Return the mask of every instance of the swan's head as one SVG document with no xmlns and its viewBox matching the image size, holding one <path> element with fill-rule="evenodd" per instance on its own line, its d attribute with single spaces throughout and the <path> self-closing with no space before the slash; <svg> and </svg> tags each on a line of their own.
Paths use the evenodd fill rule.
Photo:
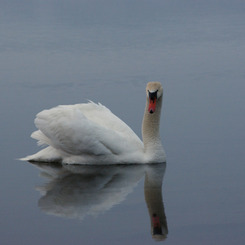
<svg viewBox="0 0 245 245">
<path fill-rule="evenodd" d="M 152 114 L 153 113 L 155 112 L 157 105 L 158 100 L 162 97 L 163 93 L 163 89 L 161 83 L 159 82 L 149 82 L 146 87 L 146 92 L 147 98 L 149 101 L 149 103 L 148 112 Z"/>
</svg>

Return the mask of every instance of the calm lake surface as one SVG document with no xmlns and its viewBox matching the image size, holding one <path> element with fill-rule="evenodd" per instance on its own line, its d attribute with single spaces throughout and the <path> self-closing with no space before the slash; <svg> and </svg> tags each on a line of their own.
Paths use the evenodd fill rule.
<svg viewBox="0 0 245 245">
<path fill-rule="evenodd" d="M 0 97 L 1 133 L 0 148 L 1 159 L 0 170 L 0 245 L 27 244 L 153 244 L 157 243 L 176 244 L 245 244 L 245 68 L 245 1 L 230 1 L 76 1 L 0 1 Z M 89 99 L 104 104 L 129 125 L 141 136 L 141 124 L 145 103 L 145 84 L 153 79 L 162 82 L 164 89 L 163 110 L 161 122 L 161 136 L 167 156 L 167 164 L 100 167 L 35 165 L 15 160 L 36 152 L 40 149 L 29 136 L 35 129 L 34 118 L 39 111 L 61 104 L 83 103 Z"/>
</svg>

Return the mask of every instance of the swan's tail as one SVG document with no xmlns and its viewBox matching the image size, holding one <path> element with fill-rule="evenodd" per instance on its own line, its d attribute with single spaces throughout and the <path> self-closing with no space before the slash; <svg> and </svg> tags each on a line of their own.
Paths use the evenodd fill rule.
<svg viewBox="0 0 245 245">
<path fill-rule="evenodd" d="M 51 145 L 51 143 L 50 139 L 46 136 L 39 130 L 35 131 L 31 134 L 31 136 L 32 138 L 37 140 L 38 142 L 36 143 L 40 146 L 47 145 Z"/>
<path fill-rule="evenodd" d="M 22 161 L 45 162 L 59 162 L 61 161 L 61 157 L 59 153 L 53 147 L 49 146 L 46 148 L 41 150 L 35 154 L 31 155 L 29 155 L 25 157 L 19 159 L 17 159 Z"/>
</svg>

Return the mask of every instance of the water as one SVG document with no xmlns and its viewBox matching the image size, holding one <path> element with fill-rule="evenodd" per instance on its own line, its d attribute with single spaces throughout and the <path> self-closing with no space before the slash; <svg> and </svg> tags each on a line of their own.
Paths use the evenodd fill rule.
<svg viewBox="0 0 245 245">
<path fill-rule="evenodd" d="M 0 244 L 109 244 L 155 244 L 155 238 L 151 235 L 153 209 L 157 209 L 161 216 L 162 232 L 168 236 L 161 243 L 174 244 L 244 244 L 245 214 L 245 172 L 244 157 L 245 135 L 244 83 L 245 43 L 245 6 L 243 1 L 152 1 L 92 1 L 62 1 L 13 1 L 0 4 L 0 85 L 1 140 L 0 145 L 1 162 L 0 181 L 1 200 L 0 205 Z M 28 137 L 35 128 L 33 121 L 36 113 L 44 109 L 60 104 L 71 104 L 84 102 L 88 99 L 103 103 L 128 124 L 139 136 L 145 101 L 145 83 L 152 80 L 160 80 L 164 86 L 163 116 L 161 122 L 161 135 L 167 155 L 167 166 L 146 166 L 114 167 L 101 170 L 96 168 L 83 168 L 65 169 L 59 166 L 38 166 L 14 160 L 39 150 L 35 142 Z M 151 186 L 148 181 L 150 175 L 156 184 Z"/>
</svg>

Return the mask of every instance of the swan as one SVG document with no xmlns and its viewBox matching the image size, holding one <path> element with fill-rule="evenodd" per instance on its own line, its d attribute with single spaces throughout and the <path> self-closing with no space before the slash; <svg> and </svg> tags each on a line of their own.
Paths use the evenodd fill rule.
<svg viewBox="0 0 245 245">
<path fill-rule="evenodd" d="M 146 88 L 146 103 L 142 125 L 142 135 L 143 143 L 130 127 L 115 115 L 107 108 L 101 104 L 90 101 L 86 103 L 71 105 L 61 105 L 38 113 L 35 119 L 35 124 L 38 130 L 32 133 L 31 137 L 37 140 L 39 145 L 46 145 L 47 147 L 34 154 L 21 159 L 22 160 L 33 162 L 60 162 L 64 164 L 119 164 L 136 163 L 141 164 L 165 162 L 165 153 L 160 139 L 159 126 L 162 103 L 163 89 L 160 82 L 148 82 Z"/>
</svg>

